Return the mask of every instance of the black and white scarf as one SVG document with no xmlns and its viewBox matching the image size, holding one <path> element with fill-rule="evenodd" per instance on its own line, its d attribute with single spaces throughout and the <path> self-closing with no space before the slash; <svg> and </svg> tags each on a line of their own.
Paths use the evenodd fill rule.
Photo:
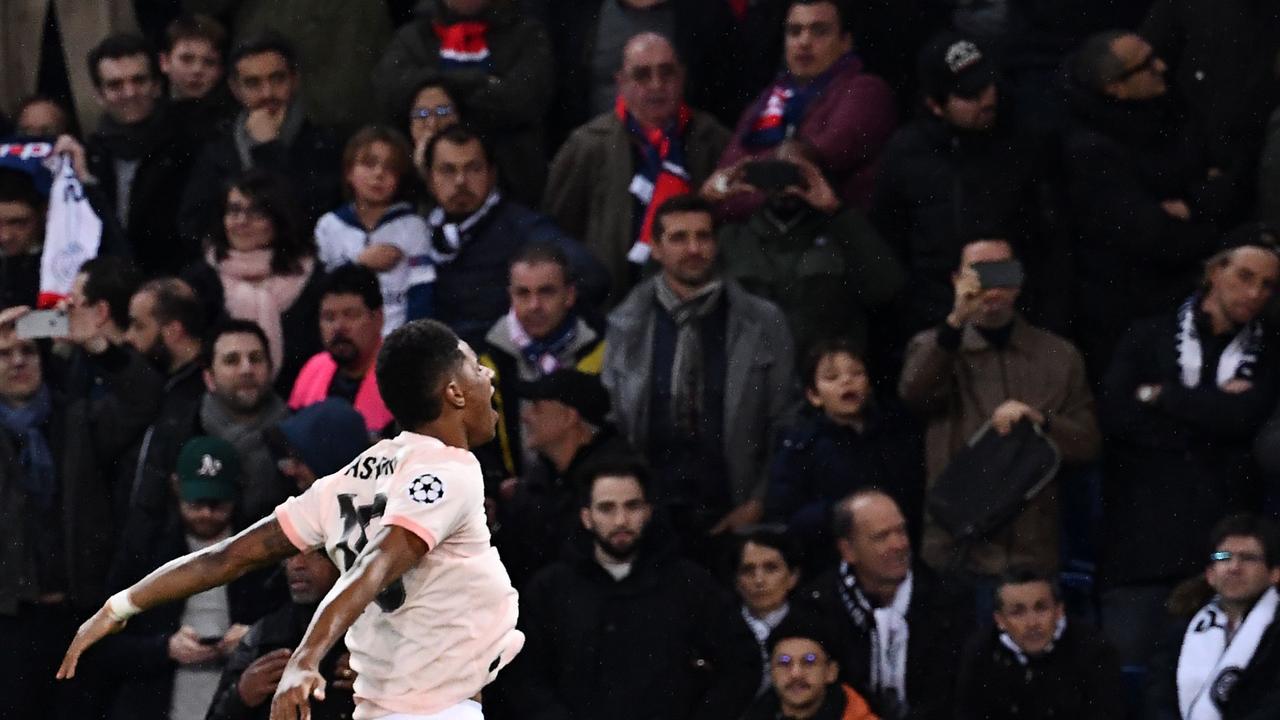
<svg viewBox="0 0 1280 720">
<path fill-rule="evenodd" d="M 1020 666 L 1026 667 L 1029 663 L 1030 659 L 1026 653 L 1008 633 L 1002 631 L 999 636 L 1000 643 L 1014 655 Z M 1052 651 L 1055 645 L 1061 638 L 1067 627 L 1067 620 L 1065 615 L 1057 621 L 1051 642 L 1046 647 L 1043 654 L 1047 654 Z"/>
<path fill-rule="evenodd" d="M 870 689 L 890 709 L 887 715 L 900 718 L 907 712 L 906 683 L 906 668 L 909 634 L 909 628 L 906 617 L 913 590 L 913 574 L 909 573 L 897 589 L 891 603 L 879 608 L 873 607 L 857 584 L 856 577 L 848 563 L 842 562 L 839 567 L 838 589 L 845 608 L 854 624 L 870 637 Z"/>
<path fill-rule="evenodd" d="M 1262 349 L 1264 330 L 1261 320 L 1254 320 L 1244 325 L 1223 351 L 1217 365 L 1216 374 L 1216 385 L 1220 387 L 1235 379 L 1252 380 L 1256 364 Z M 1201 379 L 1203 360 L 1202 346 L 1195 320 L 1196 312 L 1202 298 L 1201 293 L 1196 293 L 1186 300 L 1178 310 L 1177 319 L 1178 329 L 1176 338 L 1177 356 L 1183 385 L 1188 388 L 1196 387 Z"/>
<path fill-rule="evenodd" d="M 1266 590 L 1248 613 L 1233 635 L 1228 636 L 1228 619 L 1217 598 L 1200 610 L 1188 626 L 1182 645 L 1176 674 L 1179 709 L 1184 720 L 1220 720 L 1222 707 L 1229 701 L 1232 691 L 1249 665 L 1261 639 L 1274 620 L 1280 603 L 1280 593 L 1273 587 Z"/>
<path fill-rule="evenodd" d="M 770 665 L 770 659 L 768 645 L 768 639 L 770 635 L 787 616 L 790 609 L 789 603 L 784 603 L 781 607 L 767 614 L 763 617 L 758 618 L 744 605 L 741 609 L 741 615 L 756 640 L 761 652 L 763 669 L 762 682 L 756 694 L 757 698 L 761 695 L 771 686 Z"/>
<path fill-rule="evenodd" d="M 436 265 L 448 264 L 456 258 L 462 245 L 469 239 L 471 231 L 495 208 L 502 198 L 497 190 L 493 190 L 478 209 L 460 222 L 454 223 L 447 222 L 443 209 L 439 207 L 432 210 L 427 218 L 430 234 L 430 242 L 428 248 L 428 254 Z"/>
</svg>

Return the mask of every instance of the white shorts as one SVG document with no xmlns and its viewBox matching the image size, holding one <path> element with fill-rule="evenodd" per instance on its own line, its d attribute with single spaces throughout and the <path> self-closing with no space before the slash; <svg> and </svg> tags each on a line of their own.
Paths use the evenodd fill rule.
<svg viewBox="0 0 1280 720">
<path fill-rule="evenodd" d="M 397 713 L 381 717 L 377 720 L 484 720 L 481 705 L 473 700 L 468 699 L 440 712 L 429 715 L 414 715 Z"/>
</svg>

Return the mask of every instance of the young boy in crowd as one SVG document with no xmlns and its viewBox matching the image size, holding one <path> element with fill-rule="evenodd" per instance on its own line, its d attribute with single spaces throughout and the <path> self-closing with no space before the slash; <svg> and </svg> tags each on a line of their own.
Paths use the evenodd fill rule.
<svg viewBox="0 0 1280 720">
<path fill-rule="evenodd" d="M 321 217 L 314 230 L 320 259 L 328 271 L 349 262 L 363 265 L 377 272 L 383 297 L 384 324 L 382 331 L 384 337 L 407 321 L 429 316 L 431 289 L 435 274 L 427 253 L 429 235 L 425 221 L 416 213 L 412 204 L 402 199 L 406 178 L 411 171 L 411 149 L 406 139 L 394 129 L 378 126 L 367 126 L 356 133 L 347 144 L 343 156 L 344 187 L 351 202 Z"/>
</svg>

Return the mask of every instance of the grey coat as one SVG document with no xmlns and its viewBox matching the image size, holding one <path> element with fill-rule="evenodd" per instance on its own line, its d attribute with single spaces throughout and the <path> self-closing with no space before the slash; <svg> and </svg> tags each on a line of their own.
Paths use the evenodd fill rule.
<svg viewBox="0 0 1280 720">
<path fill-rule="evenodd" d="M 728 303 L 728 338 L 723 440 L 731 499 L 735 505 L 764 496 L 775 438 L 793 419 L 799 396 L 794 373 L 794 346 L 784 313 L 773 303 L 749 294 L 733 280 L 725 279 L 725 299 Z M 662 281 L 660 275 L 641 282 L 609 316 L 602 379 L 612 398 L 616 424 L 638 450 L 647 448 L 654 321 L 658 307 L 655 297 L 655 284 Z"/>
</svg>

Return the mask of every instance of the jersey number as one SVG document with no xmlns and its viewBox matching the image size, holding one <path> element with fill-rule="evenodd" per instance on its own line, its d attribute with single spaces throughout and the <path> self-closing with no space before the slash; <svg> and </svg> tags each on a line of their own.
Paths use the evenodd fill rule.
<svg viewBox="0 0 1280 720">
<path fill-rule="evenodd" d="M 359 506 L 355 505 L 356 494 L 338 494 L 337 499 L 344 526 L 343 533 L 344 540 L 335 545 L 335 554 L 341 558 L 342 569 L 344 573 L 354 564 L 356 559 L 368 543 L 367 526 L 372 519 L 383 515 L 386 507 L 386 495 L 380 493 L 375 495 L 373 504 Z M 375 600 L 376 604 L 385 612 L 391 612 L 402 606 L 406 598 L 406 594 L 402 579 L 398 578 L 379 593 Z M 354 534 L 358 528 L 358 535 Z"/>
</svg>

